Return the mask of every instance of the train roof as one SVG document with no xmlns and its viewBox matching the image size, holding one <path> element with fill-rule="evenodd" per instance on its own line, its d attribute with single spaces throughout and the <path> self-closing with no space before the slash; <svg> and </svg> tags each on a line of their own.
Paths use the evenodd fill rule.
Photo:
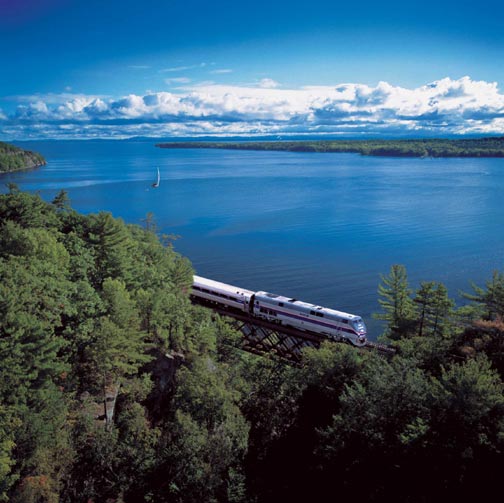
<svg viewBox="0 0 504 503">
<path fill-rule="evenodd" d="M 330 308 L 319 306 L 306 302 L 276 294 L 271 293 L 263 291 L 258 291 L 260 292 L 256 292 L 256 298 L 259 297 L 263 299 L 272 302 L 282 302 L 289 305 L 321 312 L 345 318 L 352 320 L 361 318 L 360 316 L 340 311 Z"/>
<path fill-rule="evenodd" d="M 206 286 L 210 288 L 213 288 L 225 291 L 237 293 L 242 293 L 251 295 L 255 293 L 254 292 L 243 288 L 209 279 L 195 275 L 193 277 L 193 284 L 200 286 Z"/>
</svg>

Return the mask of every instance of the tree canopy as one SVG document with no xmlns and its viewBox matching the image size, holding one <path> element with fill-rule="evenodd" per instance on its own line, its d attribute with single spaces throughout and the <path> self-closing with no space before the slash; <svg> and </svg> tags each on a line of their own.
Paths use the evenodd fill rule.
<svg viewBox="0 0 504 503">
<path fill-rule="evenodd" d="M 21 149 L 21 148 L 15 146 L 4 142 L 0 142 L 0 173 L 2 173 L 38 167 L 46 164 L 46 162 L 42 155 L 38 153 Z"/>
<path fill-rule="evenodd" d="M 437 139 L 378 140 L 316 140 L 232 142 L 172 142 L 155 145 L 162 148 L 207 148 L 241 150 L 260 150 L 322 153 L 326 152 L 341 153 L 359 153 L 363 155 L 378 156 L 409 157 L 504 157 L 504 137 L 487 137 L 489 138 Z"/>
<path fill-rule="evenodd" d="M 146 228 L 129 225 L 105 212 L 84 216 L 72 210 L 67 194 L 60 192 L 50 203 L 12 187 L 0 200 L 0 501 L 27 502 L 207 502 L 350 501 L 476 501 L 499 490 L 504 444 L 504 323 L 502 317 L 502 274 L 497 272 L 483 287 L 474 286 L 465 306 L 456 308 L 444 285 L 434 281 L 423 282 L 415 289 L 409 286 L 406 268 L 398 264 L 382 277 L 378 290 L 382 312 L 376 316 L 384 322 L 383 340 L 394 345 L 398 352 L 388 357 L 340 343 L 325 342 L 320 349 L 305 349 L 301 367 L 288 366 L 273 357 L 260 357 L 241 351 L 241 335 L 209 310 L 191 305 L 189 294 L 193 271 L 189 261 L 159 239 L 151 216 L 146 217 Z"/>
</svg>

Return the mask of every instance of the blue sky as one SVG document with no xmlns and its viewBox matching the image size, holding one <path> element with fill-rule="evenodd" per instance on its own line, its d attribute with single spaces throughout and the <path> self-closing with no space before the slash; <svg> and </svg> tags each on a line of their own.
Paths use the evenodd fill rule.
<svg viewBox="0 0 504 503">
<path fill-rule="evenodd" d="M 0 139 L 68 137 L 182 136 L 208 134 L 224 135 L 285 134 L 397 135 L 504 134 L 504 64 L 504 32 L 501 21 L 504 10 L 497 1 L 469 2 L 442 1 L 402 2 L 272 1 L 257 0 L 253 2 L 174 0 L 112 1 L 42 0 L 0 0 L 0 45 L 3 49 L 0 85 Z"/>
</svg>

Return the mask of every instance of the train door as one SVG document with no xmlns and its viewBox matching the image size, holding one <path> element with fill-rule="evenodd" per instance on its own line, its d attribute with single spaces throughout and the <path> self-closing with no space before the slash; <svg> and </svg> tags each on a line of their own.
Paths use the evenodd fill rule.
<svg viewBox="0 0 504 503">
<path fill-rule="evenodd" d="M 253 315 L 254 313 L 255 295 L 254 293 L 250 298 L 250 303 L 248 306 L 248 311 L 250 315 Z"/>
</svg>

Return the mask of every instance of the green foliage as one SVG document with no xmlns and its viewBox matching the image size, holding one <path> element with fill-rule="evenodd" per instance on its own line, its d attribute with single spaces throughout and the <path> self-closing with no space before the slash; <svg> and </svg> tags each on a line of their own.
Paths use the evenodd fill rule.
<svg viewBox="0 0 504 503">
<path fill-rule="evenodd" d="M 16 480 L 16 475 L 11 472 L 16 462 L 13 452 L 15 445 L 15 429 L 20 426 L 20 420 L 15 418 L 15 414 L 11 407 L 4 406 L 0 401 L 0 501 L 8 501 L 8 491 Z"/>
<path fill-rule="evenodd" d="M 378 287 L 379 300 L 378 301 L 384 312 L 376 315 L 374 317 L 387 322 L 386 328 L 385 337 L 391 340 L 397 340 L 407 335 L 411 332 L 414 322 L 414 305 L 410 296 L 412 292 L 409 288 L 406 269 L 403 265 L 395 265 L 392 266 L 388 276 L 381 275 L 381 283 Z"/>
<path fill-rule="evenodd" d="M 0 222 L 12 221 L 25 228 L 56 228 L 59 224 L 55 209 L 54 207 L 43 202 L 39 195 L 32 196 L 27 193 L 20 192 L 15 185 L 11 185 L 9 196 L 0 198 Z"/>
<path fill-rule="evenodd" d="M 418 330 L 417 335 L 421 337 L 426 335 L 441 336 L 446 335 L 449 330 L 449 319 L 454 303 L 448 296 L 447 288 L 442 284 L 434 282 L 422 282 L 413 300 L 417 304 L 418 314 Z"/>
<path fill-rule="evenodd" d="M 462 295 L 466 298 L 474 302 L 480 310 L 479 314 L 486 319 L 491 320 L 498 318 L 504 318 L 504 275 L 494 270 L 492 277 L 492 279 L 486 282 L 486 289 L 476 286 L 478 285 L 472 284 L 474 292 L 473 294 L 465 293 Z"/>
<path fill-rule="evenodd" d="M 62 188 L 55 197 L 52 202 L 53 205 L 60 210 L 66 210 L 70 208 L 68 193 L 64 190 Z"/>
<path fill-rule="evenodd" d="M 385 339 L 393 341 L 398 353 L 388 359 L 347 345 L 330 343 L 304 351 L 302 368 L 289 367 L 273 359 L 261 358 L 240 351 L 241 335 L 208 309 L 192 306 L 187 295 L 193 278 L 190 263 L 155 235 L 154 219 L 148 216 L 147 229 L 128 225 L 107 213 L 85 216 L 73 211 L 63 191 L 50 204 L 13 186 L 0 199 L 0 501 L 34 502 L 115 501 L 132 502 L 220 502 L 332 501 L 336 494 L 343 501 L 419 502 L 442 500 L 477 501 L 499 487 L 504 444 L 504 374 L 503 275 L 496 272 L 484 288 L 475 287 L 467 305 L 456 312 L 443 284 L 423 281 L 414 293 L 409 287 L 405 267 L 395 264 L 379 286 L 381 312 L 377 317 L 385 322 Z"/>
<path fill-rule="evenodd" d="M 13 145 L 2 142 L 0 142 L 0 173 L 1 173 L 36 167 L 47 164 L 45 160 L 40 154 L 22 149 Z"/>
<path fill-rule="evenodd" d="M 163 148 L 209 148 L 243 150 L 291 151 L 296 152 L 338 152 L 359 153 L 363 155 L 406 157 L 504 157 L 504 137 L 489 137 L 491 138 L 468 139 L 379 140 L 329 140 L 286 141 L 256 142 L 175 142 L 158 144 L 155 146 Z"/>
<path fill-rule="evenodd" d="M 358 379 L 346 386 L 341 396 L 341 409 L 333 418 L 332 423 L 327 429 L 321 430 L 322 446 L 321 451 L 325 457 L 344 456 L 346 451 L 364 444 L 368 446 L 368 453 L 380 454 L 385 458 L 395 456 L 407 446 L 420 442 L 425 431 L 425 423 L 428 419 L 428 411 L 424 404 L 428 393 L 428 383 L 422 371 L 407 361 L 398 358 L 391 364 L 379 359 L 374 359 L 363 370 Z"/>
<path fill-rule="evenodd" d="M 99 289 L 106 278 L 122 278 L 130 282 L 132 276 L 131 272 L 132 266 L 129 254 L 133 246 L 125 224 L 120 220 L 114 219 L 110 213 L 101 212 L 97 215 L 91 215 L 86 230 L 87 232 L 86 241 L 91 244 L 95 260 L 95 278 L 93 278 L 95 287 Z"/>
<path fill-rule="evenodd" d="M 504 438 L 501 438 L 503 425 L 501 422 L 504 417 L 504 408 L 503 383 L 486 358 L 482 357 L 476 359 L 472 359 L 462 364 L 452 364 L 449 368 L 444 369 L 440 377 L 432 381 L 431 401 L 432 421 L 434 426 L 436 447 L 444 451 L 447 456 L 459 456 L 458 462 L 463 462 L 463 458 L 470 459 L 482 448 L 500 452 L 504 445 Z"/>
</svg>

